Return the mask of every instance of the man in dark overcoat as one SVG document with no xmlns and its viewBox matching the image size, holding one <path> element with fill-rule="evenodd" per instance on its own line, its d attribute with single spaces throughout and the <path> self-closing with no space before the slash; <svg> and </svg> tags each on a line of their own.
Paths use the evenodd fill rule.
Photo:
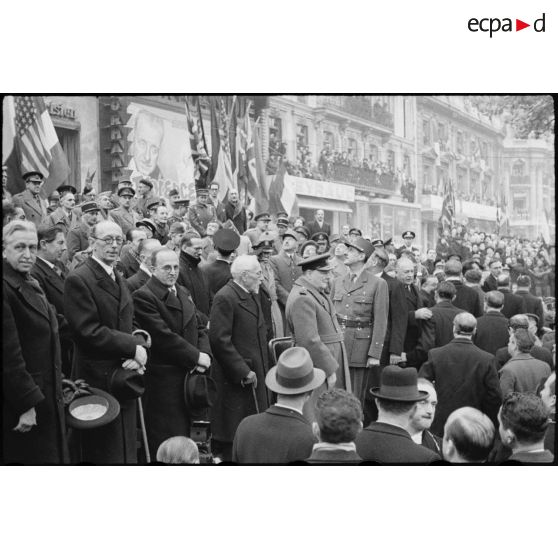
<svg viewBox="0 0 558 558">
<path fill-rule="evenodd" d="M 152 345 L 145 376 L 146 388 L 144 398 L 145 418 L 148 440 L 152 454 L 155 455 L 160 444 L 172 436 L 190 436 L 191 416 L 184 397 L 184 383 L 186 375 L 195 369 L 205 373 L 210 365 L 210 348 L 204 325 L 198 320 L 196 308 L 187 290 L 176 283 L 179 269 L 178 255 L 170 249 L 160 248 L 152 253 L 150 264 L 152 272 L 152 276 L 145 285 L 133 293 L 135 315 L 137 324 L 151 335 Z"/>
<path fill-rule="evenodd" d="M 485 294 L 484 304 L 485 314 L 478 318 L 476 332 L 473 341 L 477 347 L 494 355 L 496 355 L 497 350 L 503 347 L 507 347 L 509 336 L 508 319 L 501 313 L 504 303 L 504 294 L 497 291 L 490 291 Z"/>
<path fill-rule="evenodd" d="M 124 279 L 114 267 L 123 242 L 123 231 L 115 222 L 101 221 L 91 230 L 92 256 L 67 276 L 65 285 L 64 304 L 67 319 L 74 338 L 75 352 L 73 374 L 74 378 L 83 378 L 89 385 L 110 392 L 110 376 L 115 369 L 123 366 L 130 369 L 138 369 L 145 366 L 147 358 L 144 340 L 133 334 L 133 302 Z M 117 419 L 105 426 L 81 432 L 81 460 L 97 464 L 137 463 L 136 446 L 136 417 L 137 405 L 135 399 L 120 400 L 121 411 Z"/>
<path fill-rule="evenodd" d="M 268 352 L 264 317 L 257 298 L 258 289 L 262 279 L 261 268 L 255 256 L 244 255 L 236 258 L 231 267 L 232 278 L 215 296 L 210 314 L 210 324 L 209 337 L 214 360 L 212 375 L 217 385 L 217 400 L 211 409 L 211 421 L 213 437 L 213 452 L 226 460 L 232 460 L 232 444 L 237 427 L 243 418 L 254 413 L 266 411 L 268 404 L 268 398 L 264 380 L 268 365 Z"/>
<path fill-rule="evenodd" d="M 525 307 L 525 299 L 521 296 L 512 293 L 510 287 L 510 275 L 503 273 L 498 276 L 498 291 L 504 295 L 504 303 L 501 313 L 509 319 L 513 316 L 518 314 L 522 314 L 526 312 Z"/>
<path fill-rule="evenodd" d="M 202 270 L 206 277 L 212 297 L 224 286 L 231 280 L 231 264 L 234 258 L 234 252 L 238 247 L 240 243 L 240 236 L 230 229 L 220 229 L 214 234 L 213 239 L 214 246 L 217 252 L 217 256 L 215 261 L 206 265 L 203 265 Z"/>
<path fill-rule="evenodd" d="M 471 339 L 475 332 L 476 320 L 470 313 L 463 312 L 454 317 L 454 340 L 442 347 L 433 349 L 429 352 L 427 361 L 421 367 L 419 375 L 434 383 L 438 396 L 438 403 L 434 420 L 430 431 L 442 437 L 445 421 L 454 410 L 466 406 L 477 408 L 488 416 L 497 425 L 497 413 L 502 400 L 494 356 L 480 349 L 473 344 Z"/>
<path fill-rule="evenodd" d="M 33 264 L 37 247 L 37 235 L 34 223 L 16 220 L 9 223 L 3 230 L 3 348 L 2 385 L 3 430 L 2 461 L 6 463 L 39 464 L 60 464 L 68 461 L 68 453 L 65 436 L 65 425 L 62 395 L 60 350 L 56 314 L 39 285 L 29 274 Z"/>
<path fill-rule="evenodd" d="M 524 301 L 524 312 L 534 314 L 539 318 L 538 324 L 540 329 L 544 324 L 544 312 L 542 299 L 531 294 L 530 290 L 532 285 L 530 277 L 527 275 L 520 275 L 517 279 L 517 288 L 515 292 L 515 296 L 520 296 Z"/>
</svg>

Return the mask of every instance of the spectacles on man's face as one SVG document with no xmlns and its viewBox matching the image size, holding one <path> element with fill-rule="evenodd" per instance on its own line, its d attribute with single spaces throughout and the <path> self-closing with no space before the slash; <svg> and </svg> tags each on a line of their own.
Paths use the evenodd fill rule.
<svg viewBox="0 0 558 558">
<path fill-rule="evenodd" d="M 122 237 L 114 237 L 109 236 L 101 238 L 97 237 L 92 237 L 102 242 L 106 245 L 111 245 L 115 242 L 119 246 L 123 244 L 124 240 Z"/>
</svg>

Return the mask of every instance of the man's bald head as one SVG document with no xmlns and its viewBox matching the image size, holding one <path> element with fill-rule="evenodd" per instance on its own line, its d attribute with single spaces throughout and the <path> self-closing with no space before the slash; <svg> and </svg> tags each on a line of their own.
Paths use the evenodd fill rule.
<svg viewBox="0 0 558 558">
<path fill-rule="evenodd" d="M 467 312 L 463 312 L 456 315 L 453 321 L 453 329 L 454 335 L 461 335 L 472 336 L 474 333 L 477 325 L 477 321 L 475 317 L 471 314 Z"/>
</svg>

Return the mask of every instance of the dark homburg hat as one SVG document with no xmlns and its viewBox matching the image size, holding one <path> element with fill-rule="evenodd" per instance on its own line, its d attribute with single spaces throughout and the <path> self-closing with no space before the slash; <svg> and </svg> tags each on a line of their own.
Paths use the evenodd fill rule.
<svg viewBox="0 0 558 558">
<path fill-rule="evenodd" d="M 311 240 L 318 241 L 324 241 L 329 242 L 329 237 L 326 233 L 322 232 L 318 232 L 313 235 L 312 234 Z"/>
<path fill-rule="evenodd" d="M 267 374 L 265 380 L 266 386 L 272 391 L 279 394 L 292 395 L 301 394 L 312 390 L 322 385 L 325 380 L 325 372 L 319 368 L 315 368 L 308 350 L 302 347 L 292 347 L 284 351 L 280 356 L 276 366 L 272 367 Z"/>
<path fill-rule="evenodd" d="M 237 233 L 230 229 L 226 229 L 222 228 L 217 231 L 213 236 L 213 243 L 216 248 L 225 251 L 233 252 L 239 245 L 240 243 L 240 237 Z"/>
<path fill-rule="evenodd" d="M 106 392 L 96 388 L 88 387 L 91 394 L 75 398 L 66 408 L 66 426 L 80 430 L 92 429 L 106 425 L 116 419 L 120 412 L 120 407 L 119 403 L 113 396 Z M 90 405 L 96 407 L 87 407 Z"/>
<path fill-rule="evenodd" d="M 412 231 L 404 231 L 402 234 L 402 238 L 407 239 L 414 239 L 415 237 L 415 233 Z"/>
<path fill-rule="evenodd" d="M 366 259 L 368 259 L 374 251 L 374 246 L 367 240 L 361 237 L 357 237 L 354 242 L 348 239 L 344 241 L 344 244 L 349 247 L 352 247 L 361 252 L 365 254 Z"/>
<path fill-rule="evenodd" d="M 34 177 L 36 177 L 41 180 L 44 180 L 44 176 L 41 172 L 37 171 L 30 171 L 23 174 L 22 178 L 25 182 Z"/>
<path fill-rule="evenodd" d="M 71 185 L 62 185 L 57 188 L 56 189 L 60 195 L 61 196 L 69 192 L 73 194 L 74 196 L 77 192 L 77 191 L 75 187 Z"/>
<path fill-rule="evenodd" d="M 262 220 L 267 221 L 271 221 L 270 213 L 264 212 L 255 216 L 254 219 L 255 221 Z"/>
<path fill-rule="evenodd" d="M 93 201 L 89 201 L 91 202 L 86 202 L 84 203 L 80 206 L 82 213 L 95 212 L 99 212 L 101 209 L 99 205 L 95 202 Z"/>
<path fill-rule="evenodd" d="M 416 402 L 424 400 L 428 397 L 428 392 L 418 390 L 418 373 L 416 369 L 412 367 L 404 368 L 394 365 L 388 365 L 381 372 L 381 387 L 371 388 L 370 392 L 374 397 L 391 401 L 408 402 Z"/>
<path fill-rule="evenodd" d="M 327 253 L 325 254 L 317 254 L 300 261 L 297 265 L 301 266 L 302 271 L 310 270 L 329 271 L 334 268 L 328 264 L 328 260 L 331 254 Z"/>
</svg>

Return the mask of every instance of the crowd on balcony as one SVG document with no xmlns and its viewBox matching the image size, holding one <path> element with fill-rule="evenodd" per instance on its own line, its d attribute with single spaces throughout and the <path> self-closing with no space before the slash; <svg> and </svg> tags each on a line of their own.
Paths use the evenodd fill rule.
<svg viewBox="0 0 558 558">
<path fill-rule="evenodd" d="M 494 196 L 483 195 L 478 192 L 465 193 L 459 190 L 455 192 L 455 199 L 461 201 L 477 203 L 490 206 L 497 206 L 497 201 Z M 443 186 L 425 184 L 422 188 L 422 195 L 433 195 L 444 196 Z"/>
</svg>

